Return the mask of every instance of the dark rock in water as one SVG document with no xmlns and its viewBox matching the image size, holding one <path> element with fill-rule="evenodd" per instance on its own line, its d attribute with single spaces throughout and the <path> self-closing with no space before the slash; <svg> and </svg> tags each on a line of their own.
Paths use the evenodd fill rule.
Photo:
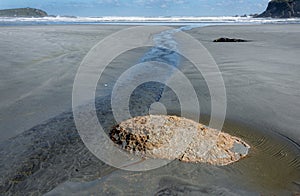
<svg viewBox="0 0 300 196">
<path fill-rule="evenodd" d="M 254 18 L 258 16 L 260 14 L 255 13 L 254 14 L 250 14 L 249 16 L 254 17 Z"/>
<path fill-rule="evenodd" d="M 223 38 L 219 38 L 212 41 L 214 42 L 248 42 L 248 41 L 243 39 L 229 38 L 221 37 Z"/>
<path fill-rule="evenodd" d="M 262 13 L 254 17 L 264 17 L 281 18 L 285 18 L 300 17 L 300 0 L 273 0 L 271 1 L 270 1 L 266 10 Z"/>
<path fill-rule="evenodd" d="M 49 15 L 44 11 L 39 9 L 31 8 L 17 8 L 15 9 L 8 9 L 0 10 L 0 17 L 32 17 L 36 18 L 41 17 L 45 17 Z"/>
</svg>

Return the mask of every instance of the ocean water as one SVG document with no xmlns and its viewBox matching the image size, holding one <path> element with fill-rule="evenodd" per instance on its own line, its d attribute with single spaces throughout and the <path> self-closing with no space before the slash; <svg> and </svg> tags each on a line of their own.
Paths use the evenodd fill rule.
<svg viewBox="0 0 300 196">
<path fill-rule="evenodd" d="M 127 25 L 185 25 L 183 26 L 192 25 L 198 25 L 198 26 L 215 24 L 259 24 L 290 23 L 300 23 L 300 19 L 293 18 L 289 19 L 279 19 L 263 18 L 241 17 L 230 17 L 226 16 L 220 17 L 117 17 L 113 16 L 107 17 L 62 17 L 59 16 L 55 17 L 31 18 L 18 18 L 0 17 L 0 26 L 23 25 L 44 25 L 67 24 L 104 24 Z"/>
</svg>

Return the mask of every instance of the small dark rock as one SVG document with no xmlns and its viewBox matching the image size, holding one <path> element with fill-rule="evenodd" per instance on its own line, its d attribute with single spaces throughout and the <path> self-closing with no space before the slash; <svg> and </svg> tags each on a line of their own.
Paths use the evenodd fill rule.
<svg viewBox="0 0 300 196">
<path fill-rule="evenodd" d="M 249 42 L 247 40 L 241 39 L 231 38 L 227 38 L 221 37 L 223 38 L 219 38 L 212 41 L 215 42 Z"/>
</svg>

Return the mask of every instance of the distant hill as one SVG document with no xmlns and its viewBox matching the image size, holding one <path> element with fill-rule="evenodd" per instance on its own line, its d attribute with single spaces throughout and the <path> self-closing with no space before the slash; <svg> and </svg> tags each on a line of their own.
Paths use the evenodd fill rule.
<svg viewBox="0 0 300 196">
<path fill-rule="evenodd" d="M 40 17 L 44 17 L 49 15 L 44 11 L 39 9 L 29 8 L 17 8 L 15 9 L 8 9 L 0 10 L 0 17 L 36 17 L 34 18 Z"/>
<path fill-rule="evenodd" d="M 273 0 L 269 2 L 267 9 L 263 13 L 256 16 L 257 17 L 264 17 L 281 18 L 285 18 L 300 17 L 300 0 Z"/>
</svg>

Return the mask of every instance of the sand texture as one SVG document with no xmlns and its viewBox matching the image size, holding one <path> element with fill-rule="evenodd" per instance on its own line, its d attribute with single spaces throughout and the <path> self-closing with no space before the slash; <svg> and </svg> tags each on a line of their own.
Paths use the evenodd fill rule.
<svg viewBox="0 0 300 196">
<path fill-rule="evenodd" d="M 223 131 L 241 139 L 251 146 L 249 156 L 233 164 L 221 167 L 199 163 L 187 163 L 176 160 L 161 168 L 145 172 L 133 172 L 118 170 L 107 165 L 96 157 L 86 148 L 78 134 L 71 109 L 73 80 L 82 59 L 93 46 L 106 36 L 127 27 L 123 26 L 81 25 L 0 27 L 0 93 L 0 129 L 1 133 L 0 152 L 0 195 L 7 195 L 107 195 L 161 195 L 165 194 L 184 195 L 290 195 L 300 193 L 299 150 L 300 134 L 299 130 L 300 124 L 299 80 L 300 26 L 296 25 L 275 25 L 215 26 L 193 29 L 187 32 L 198 40 L 206 47 L 217 63 L 224 80 L 227 96 L 227 118 Z M 99 121 L 107 131 L 118 124 L 114 120 L 110 105 L 110 92 L 117 77 L 131 65 L 137 63 L 149 48 L 138 48 L 116 58 L 106 69 L 97 88 L 95 104 Z M 169 88 L 158 89 L 161 85 L 148 83 L 136 89 L 131 97 L 130 105 L 132 117 L 149 115 L 149 107 L 163 90 L 160 102 L 165 104 L 168 114 L 180 116 L 180 106 L 174 94 Z M 185 58 L 180 60 L 180 69 L 191 81 L 199 98 L 201 109 L 201 120 L 210 114 L 210 95 L 204 80 L 201 76 Z M 217 43 L 212 41 L 220 37 L 241 38 L 250 42 L 232 43 Z M 161 145 L 156 139 L 152 144 Z"/>
</svg>

